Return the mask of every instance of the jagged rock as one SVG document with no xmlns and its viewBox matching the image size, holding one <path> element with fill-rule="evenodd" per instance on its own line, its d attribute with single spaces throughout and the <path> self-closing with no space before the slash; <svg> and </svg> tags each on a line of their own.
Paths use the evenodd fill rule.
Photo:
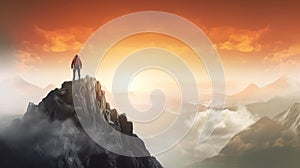
<svg viewBox="0 0 300 168">
<path fill-rule="evenodd" d="M 106 103 L 106 109 L 110 110 L 110 104 L 108 103 Z"/>
<path fill-rule="evenodd" d="M 30 102 L 26 111 L 21 121 L 15 122 L 2 133 L 0 135 L 0 167 L 15 168 L 96 168 L 161 168 L 160 163 L 153 157 L 151 157 L 142 140 L 138 138 L 133 132 L 133 126 L 132 122 L 128 121 L 125 114 L 119 114 L 116 109 L 110 109 L 110 105 L 106 102 L 105 93 L 101 88 L 101 84 L 93 78 L 87 77 L 73 83 L 69 81 L 63 83 L 61 88 L 52 90 L 37 106 Z M 116 130 L 132 137 L 137 137 L 137 141 L 133 142 L 128 140 L 126 137 L 118 139 L 118 137 L 109 134 L 107 135 L 112 144 L 122 147 L 133 154 L 137 151 L 144 154 L 145 157 L 136 157 L 120 156 L 109 151 L 100 146 L 92 140 L 84 130 L 79 120 L 77 110 L 81 110 L 85 114 L 79 117 L 87 117 L 91 120 L 90 124 L 96 124 L 101 127 L 101 122 L 107 122 Z M 84 104 L 85 106 L 77 108 L 76 104 Z M 75 103 L 73 95 L 78 96 Z M 73 92 L 74 87 L 78 92 Z"/>
<path fill-rule="evenodd" d="M 300 103 L 295 103 L 287 110 L 281 113 L 274 117 L 274 120 L 281 124 L 286 128 L 291 130 L 298 134 L 300 134 Z"/>
<path fill-rule="evenodd" d="M 126 116 L 125 114 L 121 114 L 120 116 L 119 114 L 118 121 L 120 124 L 121 128 L 121 132 L 128 135 L 132 135 L 133 126 L 132 122 L 130 122 L 128 121 Z"/>
<path fill-rule="evenodd" d="M 117 109 L 112 109 L 110 113 L 110 120 L 114 122 L 117 122 L 118 118 L 118 114 L 116 110 Z"/>
</svg>

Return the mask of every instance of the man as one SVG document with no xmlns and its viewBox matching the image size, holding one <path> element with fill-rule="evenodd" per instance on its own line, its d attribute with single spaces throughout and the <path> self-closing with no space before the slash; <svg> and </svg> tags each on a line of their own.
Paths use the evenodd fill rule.
<svg viewBox="0 0 300 168">
<path fill-rule="evenodd" d="M 71 65 L 71 69 L 73 69 L 73 82 L 75 79 L 75 75 L 77 69 L 79 80 L 80 78 L 80 70 L 82 67 L 82 63 L 78 55 L 76 55 L 72 61 Z"/>
</svg>

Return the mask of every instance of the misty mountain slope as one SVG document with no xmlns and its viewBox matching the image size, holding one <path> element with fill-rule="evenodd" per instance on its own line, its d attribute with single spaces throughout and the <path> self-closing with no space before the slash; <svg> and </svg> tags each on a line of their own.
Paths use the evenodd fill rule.
<svg viewBox="0 0 300 168">
<path fill-rule="evenodd" d="M 277 97 L 265 102 L 259 102 L 246 105 L 247 108 L 253 115 L 261 117 L 268 116 L 266 117 L 272 118 L 280 113 L 281 113 L 297 102 L 299 102 L 300 100 L 300 98 L 290 98 Z"/>
<path fill-rule="evenodd" d="M 94 142 L 86 133 L 79 122 L 77 114 L 74 109 L 74 104 L 72 94 L 72 82 L 66 82 L 62 84 L 62 88 L 53 90 L 37 105 L 30 103 L 27 110 L 22 119 L 13 121 L 11 125 L 3 130 L 0 134 L 0 167 L 11 168 L 97 168 L 158 168 L 162 167 L 158 161 L 153 157 L 149 156 L 145 157 L 131 157 L 121 156 L 108 151 Z M 114 109 L 110 109 L 109 104 L 106 102 L 104 93 L 101 89 L 101 85 L 93 78 L 87 77 L 74 83 L 80 88 L 79 100 L 86 104 L 87 113 L 93 111 L 93 122 L 109 122 L 114 129 L 127 135 L 137 137 L 132 131 L 133 129 L 132 123 L 128 121 L 125 114 L 120 114 Z M 112 144 L 122 148 L 125 143 L 130 147 L 122 150 L 127 150 L 132 152 L 139 151 L 149 154 L 143 142 L 139 139 L 138 143 L 128 144 L 133 143 L 109 134 L 108 137 Z"/>
<path fill-rule="evenodd" d="M 243 131 L 234 136 L 221 151 L 217 156 L 202 161 L 189 166 L 189 168 L 195 167 L 208 168 L 267 168 L 265 167 L 280 168 L 284 167 L 293 168 L 300 168 L 300 162 L 299 158 L 300 154 L 300 136 L 298 128 L 299 123 L 298 118 L 300 114 L 300 104 L 294 104 L 286 111 L 272 119 L 267 117 L 263 117 L 254 124 Z"/>
<path fill-rule="evenodd" d="M 23 110 L 26 109 L 28 102 L 39 102 L 41 98 L 45 96 L 51 89 L 55 88 L 55 86 L 53 85 L 49 85 L 45 88 L 41 88 L 30 83 L 21 78 L 21 77 L 17 76 L 6 80 L 1 82 L 0 85 L 0 93 L 1 91 L 0 98 L 0 105 L 2 108 L 0 112 L 0 114 L 9 114 L 13 113 L 14 114 L 19 113 L 17 114 L 22 114 L 26 111 Z"/>
</svg>

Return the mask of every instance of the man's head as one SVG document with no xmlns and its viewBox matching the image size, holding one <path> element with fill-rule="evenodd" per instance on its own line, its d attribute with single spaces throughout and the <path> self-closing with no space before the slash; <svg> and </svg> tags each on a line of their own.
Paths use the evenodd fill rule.
<svg viewBox="0 0 300 168">
<path fill-rule="evenodd" d="M 75 55 L 75 58 L 78 58 L 78 55 Z"/>
</svg>

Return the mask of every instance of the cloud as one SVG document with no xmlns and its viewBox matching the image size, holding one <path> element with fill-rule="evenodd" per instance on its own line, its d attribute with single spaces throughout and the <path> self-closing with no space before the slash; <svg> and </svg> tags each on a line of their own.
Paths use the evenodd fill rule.
<svg viewBox="0 0 300 168">
<path fill-rule="evenodd" d="M 225 26 L 227 27 L 220 27 L 212 28 L 208 30 L 208 35 L 213 39 L 215 47 L 220 50 L 233 51 L 246 52 L 244 53 L 253 52 L 257 52 L 261 50 L 262 46 L 262 44 L 258 42 L 262 35 L 268 31 L 269 31 L 269 28 L 267 27 L 257 30 L 239 29 L 231 27 Z"/>
<path fill-rule="evenodd" d="M 0 127 L 0 146 L 3 153 L 0 153 L 1 159 L 1 166 L 8 167 L 51 167 L 53 161 L 57 161 L 59 167 L 70 167 L 69 163 L 62 161 L 65 156 L 69 160 L 69 162 L 83 167 L 78 156 L 78 153 L 84 153 L 86 157 L 95 154 L 100 154 L 104 151 L 87 137 L 75 124 L 72 120 L 59 121 L 57 120 L 50 122 L 47 117 L 41 113 L 36 115 L 36 118 L 18 119 L 12 121 L 8 126 Z M 24 161 L 24 163 L 19 164 L 18 160 Z"/>
<path fill-rule="evenodd" d="M 196 120 L 196 124 L 197 138 L 194 139 L 194 141 L 191 141 L 189 150 L 194 150 L 194 153 L 199 153 L 196 155 L 200 155 L 208 157 L 208 155 L 212 156 L 218 153 L 229 140 L 236 134 L 241 131 L 245 129 L 252 124 L 258 119 L 245 109 L 245 107 L 238 107 L 237 111 L 232 111 L 227 109 L 222 111 L 222 117 L 220 123 L 219 123 L 211 136 L 207 141 L 201 144 L 199 141 L 200 133 L 202 132 L 202 128 L 204 123 L 207 118 L 207 113 L 208 111 L 201 112 L 197 119 Z M 213 147 L 211 148 L 207 148 L 208 146 Z"/>
<path fill-rule="evenodd" d="M 36 25 L 35 29 L 45 40 L 43 46 L 43 50 L 46 52 L 57 52 L 74 51 L 78 51 L 80 50 L 82 46 L 84 41 L 94 32 L 94 28 L 82 27 L 79 26 L 70 28 L 53 30 L 49 30 L 43 29 L 37 26 Z"/>
<path fill-rule="evenodd" d="M 267 57 L 264 57 L 264 61 L 267 62 L 275 62 L 277 63 L 284 62 L 288 61 L 290 57 L 298 55 L 300 55 L 300 44 L 293 44 L 291 45 L 287 48 L 286 49 L 274 52 L 271 56 Z"/>
<path fill-rule="evenodd" d="M 228 109 L 223 110 L 222 113 L 222 118 L 220 122 L 217 126 L 212 135 L 212 136 L 216 136 L 231 137 L 233 134 L 238 132 L 252 124 L 256 121 L 256 119 L 250 112 L 249 113 L 245 107 L 241 106 L 236 111 L 232 111 Z M 200 112 L 196 120 L 196 124 L 198 129 L 198 133 L 200 133 L 203 125 L 207 117 L 208 113 L 208 111 L 203 111 L 205 112 Z M 193 120 L 189 121 L 187 121 L 187 125 L 191 125 L 191 122 L 193 122 Z"/>
<path fill-rule="evenodd" d="M 41 58 L 38 56 L 30 52 L 29 52 L 22 50 L 18 50 L 17 52 L 18 62 L 18 66 L 19 64 L 18 68 L 20 68 L 22 70 L 26 70 L 31 69 L 36 65 L 41 63 Z"/>
<path fill-rule="evenodd" d="M 239 107 L 236 111 L 232 111 L 227 109 L 222 111 L 222 117 L 221 121 L 217 126 L 212 135 L 203 143 L 199 143 L 199 137 L 204 123 L 207 117 L 207 111 L 199 112 L 199 113 L 193 126 L 194 119 L 189 120 L 185 123 L 190 127 L 193 125 L 192 129 L 184 139 L 172 149 L 161 156 L 157 157 L 160 159 L 168 158 L 169 155 L 173 158 L 174 162 L 164 166 L 168 167 L 183 167 L 187 165 L 180 165 L 183 164 L 190 164 L 207 158 L 212 157 L 219 153 L 222 149 L 232 137 L 252 124 L 256 122 L 257 118 L 250 113 L 245 107 Z"/>
<path fill-rule="evenodd" d="M 293 44 L 284 49 L 276 51 L 272 53 L 268 56 L 265 56 L 263 60 L 263 63 L 267 65 L 270 65 L 267 71 L 277 72 L 281 74 L 280 75 L 299 77 L 299 73 L 298 73 L 300 65 L 299 60 L 300 62 L 300 44 L 298 43 L 294 43 L 296 44 Z"/>
</svg>

